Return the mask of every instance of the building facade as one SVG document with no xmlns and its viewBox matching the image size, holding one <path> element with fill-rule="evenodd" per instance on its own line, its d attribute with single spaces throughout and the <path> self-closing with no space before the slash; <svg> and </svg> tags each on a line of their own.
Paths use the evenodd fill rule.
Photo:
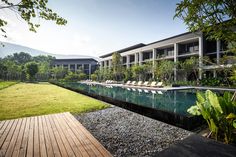
<svg viewBox="0 0 236 157">
<path fill-rule="evenodd" d="M 92 58 L 78 58 L 76 59 L 55 59 L 53 62 L 53 66 L 56 67 L 62 67 L 67 69 L 73 72 L 78 71 L 76 70 L 81 70 L 90 77 L 91 74 L 97 69 L 98 65 L 98 61 Z"/>
<path fill-rule="evenodd" d="M 213 76 L 216 77 L 215 69 L 221 66 L 220 59 L 225 53 L 227 46 L 225 42 L 219 41 L 209 41 L 201 32 L 195 33 L 188 32 L 179 35 L 168 38 L 148 44 L 140 44 L 129 47 L 121 50 L 115 51 L 121 54 L 122 58 L 122 62 L 123 66 L 129 68 L 136 64 L 141 65 L 151 61 L 154 67 L 156 61 L 165 60 L 170 60 L 175 62 L 182 61 L 191 57 L 195 56 L 199 58 L 199 70 L 198 75 L 201 80 L 203 76 L 203 72 L 210 71 Z M 111 68 L 112 64 L 112 56 L 113 52 L 105 55 L 100 56 L 101 59 L 100 64 L 100 68 Z M 203 59 L 206 55 L 214 65 L 210 64 L 203 64 Z M 177 69 L 174 69 L 174 75 L 175 81 L 177 78 L 177 73 L 178 73 Z M 229 65 L 235 64 L 235 60 L 228 61 Z M 227 55 L 232 55 L 231 53 L 227 53 Z"/>
</svg>

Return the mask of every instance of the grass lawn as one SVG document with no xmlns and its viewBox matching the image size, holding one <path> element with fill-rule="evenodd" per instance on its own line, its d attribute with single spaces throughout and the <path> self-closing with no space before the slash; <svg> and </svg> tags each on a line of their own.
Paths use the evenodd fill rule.
<svg viewBox="0 0 236 157">
<path fill-rule="evenodd" d="M 64 112 L 78 113 L 91 111 L 105 108 L 110 106 L 95 99 L 88 97 L 60 87 L 47 83 L 31 84 L 33 83 L 19 83 L 10 87 L 0 90 L 0 120 L 11 119 L 15 118 L 46 114 Z"/>
<path fill-rule="evenodd" d="M 9 81 L 0 81 L 0 90 L 8 87 L 17 83 L 19 82 Z"/>
</svg>

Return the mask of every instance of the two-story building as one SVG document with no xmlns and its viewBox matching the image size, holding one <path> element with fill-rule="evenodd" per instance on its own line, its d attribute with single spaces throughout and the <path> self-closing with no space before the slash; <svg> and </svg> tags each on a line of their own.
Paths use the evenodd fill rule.
<svg viewBox="0 0 236 157">
<path fill-rule="evenodd" d="M 81 70 L 90 77 L 91 74 L 97 69 L 98 65 L 98 61 L 92 58 L 76 58 L 74 59 L 55 59 L 53 62 L 53 66 L 56 67 L 62 67 L 67 69 L 73 72 L 78 71 L 76 70 Z"/>
</svg>

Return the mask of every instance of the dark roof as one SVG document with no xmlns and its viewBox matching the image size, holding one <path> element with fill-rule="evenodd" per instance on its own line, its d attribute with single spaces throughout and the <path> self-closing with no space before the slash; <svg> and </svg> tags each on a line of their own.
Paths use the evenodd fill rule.
<svg viewBox="0 0 236 157">
<path fill-rule="evenodd" d="M 92 60 L 97 62 L 97 60 L 93 58 L 70 58 L 72 59 L 68 58 L 64 58 L 66 59 L 54 59 L 54 61 L 69 61 L 67 60 L 71 61 L 84 60 Z"/>
<path fill-rule="evenodd" d="M 192 32 L 187 32 L 183 33 L 173 36 L 163 39 L 150 43 L 146 45 L 146 46 L 150 45 L 164 41 L 172 39 L 178 37 L 189 34 L 194 33 Z"/>
<path fill-rule="evenodd" d="M 98 56 L 101 58 L 107 57 L 110 56 L 115 52 L 121 53 L 127 51 L 131 50 L 145 46 L 147 46 L 145 44 L 141 43 L 128 47 L 124 48 L 117 51 L 112 52 L 104 55 Z"/>
</svg>

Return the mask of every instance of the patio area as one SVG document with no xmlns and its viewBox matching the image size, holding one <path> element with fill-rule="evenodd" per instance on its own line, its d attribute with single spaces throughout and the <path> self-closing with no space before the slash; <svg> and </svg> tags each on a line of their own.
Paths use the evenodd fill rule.
<svg viewBox="0 0 236 157">
<path fill-rule="evenodd" d="M 0 156 L 15 156 L 13 157 L 22 156 L 66 156 L 85 156 L 87 157 L 92 156 L 96 156 L 107 157 L 112 156 L 83 126 L 79 121 L 78 121 L 68 112 L 64 113 L 39 116 L 23 118 L 3 121 L 0 121 Z"/>
</svg>

